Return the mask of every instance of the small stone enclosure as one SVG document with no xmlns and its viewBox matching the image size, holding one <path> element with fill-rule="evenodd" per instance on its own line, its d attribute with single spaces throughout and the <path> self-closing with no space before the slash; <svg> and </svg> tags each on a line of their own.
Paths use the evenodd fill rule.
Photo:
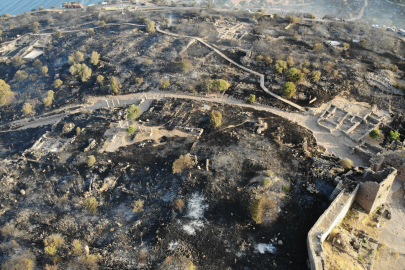
<svg viewBox="0 0 405 270">
<path fill-rule="evenodd" d="M 373 212 L 376 208 L 385 202 L 395 178 L 397 170 L 391 167 L 378 172 L 374 172 L 370 170 L 360 182 L 359 185 L 360 185 L 358 193 L 356 197 L 356 202 L 358 203 L 369 213 Z"/>
</svg>

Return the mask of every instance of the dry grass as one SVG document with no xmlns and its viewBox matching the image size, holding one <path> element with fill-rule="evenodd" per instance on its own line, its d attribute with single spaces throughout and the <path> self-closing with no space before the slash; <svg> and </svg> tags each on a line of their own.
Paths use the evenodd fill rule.
<svg viewBox="0 0 405 270">
<path fill-rule="evenodd" d="M 192 168 L 195 164 L 195 163 L 190 154 L 186 154 L 188 155 L 181 155 L 178 159 L 174 161 L 173 166 L 173 173 L 180 173 L 184 170 L 190 168 Z"/>
<path fill-rule="evenodd" d="M 184 200 L 180 199 L 178 199 L 173 202 L 173 207 L 174 209 L 182 211 L 181 210 L 185 207 L 185 203 Z"/>
<path fill-rule="evenodd" d="M 136 201 L 133 204 L 133 212 L 137 213 L 139 212 L 143 212 L 144 210 L 144 200 L 140 200 L 140 199 Z"/>
<path fill-rule="evenodd" d="M 327 262 L 327 269 L 332 270 L 339 270 L 344 269 L 349 270 L 364 270 L 364 268 L 353 258 L 347 254 L 342 252 L 335 252 L 333 251 L 331 242 L 327 241 L 326 240 L 323 244 L 326 262 Z"/>
</svg>

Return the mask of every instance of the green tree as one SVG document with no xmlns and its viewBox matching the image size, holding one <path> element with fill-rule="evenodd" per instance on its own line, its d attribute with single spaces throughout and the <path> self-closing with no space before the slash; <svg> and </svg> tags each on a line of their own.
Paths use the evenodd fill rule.
<svg viewBox="0 0 405 270">
<path fill-rule="evenodd" d="M 215 110 L 211 111 L 209 118 L 211 123 L 214 127 L 219 127 L 221 125 L 222 121 L 222 114 L 218 111 Z"/>
<path fill-rule="evenodd" d="M 369 136 L 374 139 L 377 139 L 380 135 L 380 134 L 379 130 L 375 129 L 374 129 L 369 132 Z"/>
<path fill-rule="evenodd" d="M 396 140 L 394 141 L 399 141 L 400 139 L 400 133 L 397 131 L 392 131 L 391 129 L 390 134 L 390 138 L 392 141 Z"/>
<path fill-rule="evenodd" d="M 141 112 L 141 111 L 140 107 L 133 104 L 129 106 L 128 110 L 127 117 L 129 120 L 133 120 L 136 119 Z"/>
<path fill-rule="evenodd" d="M 95 36 L 95 32 L 93 28 L 89 28 L 88 31 L 88 35 L 91 37 Z"/>
<path fill-rule="evenodd" d="M 126 132 L 130 135 L 134 134 L 136 130 L 137 129 L 133 126 L 131 125 L 127 127 Z"/>
<path fill-rule="evenodd" d="M 288 82 L 283 85 L 283 93 L 286 98 L 290 98 L 291 97 L 296 93 L 296 89 L 295 84 L 291 82 Z"/>
<path fill-rule="evenodd" d="M 75 51 L 75 52 L 69 55 L 68 58 L 69 62 L 71 65 L 79 63 L 83 61 L 84 59 L 84 54 L 79 51 Z"/>
<path fill-rule="evenodd" d="M 287 65 L 285 61 L 279 60 L 277 61 L 276 62 L 276 70 L 278 73 L 282 73 L 287 67 Z"/>
<path fill-rule="evenodd" d="M 54 86 L 56 89 L 63 85 L 63 81 L 59 79 L 58 79 L 54 81 Z"/>
<path fill-rule="evenodd" d="M 34 112 L 33 107 L 30 103 L 27 102 L 26 104 L 25 102 L 22 109 L 24 116 L 32 114 Z"/>
<path fill-rule="evenodd" d="M 0 79 L 0 105 L 4 106 L 10 104 L 14 96 L 14 93 L 12 92 L 10 87 L 4 80 Z"/>
<path fill-rule="evenodd" d="M 87 158 L 86 162 L 89 167 L 91 167 L 95 164 L 96 160 L 97 159 L 93 156 L 95 155 L 91 155 Z"/>
<path fill-rule="evenodd" d="M 34 23 L 30 25 L 30 27 L 32 30 L 34 34 L 38 31 L 40 25 L 39 22 L 34 22 Z"/>
<path fill-rule="evenodd" d="M 38 9 L 40 11 L 44 10 L 44 7 L 43 6 L 39 6 Z"/>
<path fill-rule="evenodd" d="M 273 63 L 273 59 L 269 56 L 265 57 L 265 63 L 268 67 L 269 66 Z"/>
<path fill-rule="evenodd" d="M 187 72 L 191 70 L 193 67 L 192 63 L 188 60 L 183 60 L 180 65 L 180 67 L 183 72 Z"/>
<path fill-rule="evenodd" d="M 321 76 L 321 72 L 319 71 L 313 71 L 311 74 L 311 79 L 315 81 L 319 81 Z"/>
<path fill-rule="evenodd" d="M 304 74 L 299 71 L 299 70 L 295 68 L 291 68 L 287 71 L 286 76 L 286 80 L 292 82 L 301 82 L 303 80 Z"/>
<path fill-rule="evenodd" d="M 154 33 L 156 31 L 155 28 L 155 22 L 153 21 L 148 21 L 147 24 L 146 31 L 150 33 Z"/>
<path fill-rule="evenodd" d="M 43 66 L 41 69 L 41 73 L 44 75 L 46 75 L 48 72 L 48 67 L 47 66 Z"/>
<path fill-rule="evenodd" d="M 256 96 L 254 94 L 250 94 L 249 98 L 247 100 L 248 105 L 249 104 L 253 104 L 255 102 Z"/>
<path fill-rule="evenodd" d="M 86 65 L 77 63 L 77 64 L 72 65 L 69 70 L 70 71 L 72 75 L 79 75 L 81 79 L 83 82 L 86 81 L 91 77 L 92 73 L 92 69 L 90 68 Z"/>
<path fill-rule="evenodd" d="M 290 68 L 294 66 L 295 64 L 295 62 L 292 56 L 288 56 L 286 62 L 288 67 L 290 67 Z"/>
<path fill-rule="evenodd" d="M 118 94 L 119 93 L 122 86 L 120 82 L 117 77 L 112 77 L 110 83 L 111 88 L 113 93 L 116 94 Z"/>
<path fill-rule="evenodd" d="M 98 65 L 99 62 L 100 54 L 94 51 L 93 51 L 91 55 L 91 64 L 96 65 Z"/>
<path fill-rule="evenodd" d="M 224 91 L 228 89 L 230 87 L 230 83 L 225 80 L 221 79 L 219 79 L 215 81 L 214 86 L 215 89 L 220 91 Z"/>
<path fill-rule="evenodd" d="M 38 59 L 36 59 L 33 63 L 33 67 L 38 68 L 42 67 L 42 62 Z"/>
<path fill-rule="evenodd" d="M 16 80 L 20 82 L 21 82 L 28 78 L 28 75 L 26 71 L 22 70 L 18 70 L 15 75 L 14 78 Z"/>
</svg>

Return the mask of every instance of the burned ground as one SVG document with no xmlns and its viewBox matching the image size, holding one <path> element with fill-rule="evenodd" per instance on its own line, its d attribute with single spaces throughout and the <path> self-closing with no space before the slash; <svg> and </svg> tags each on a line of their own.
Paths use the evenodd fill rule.
<svg viewBox="0 0 405 270">
<path fill-rule="evenodd" d="M 305 151 L 318 155 L 317 146 L 310 132 L 277 116 L 267 113 L 225 105 L 207 104 L 223 114 L 222 126 L 213 129 L 203 103 L 178 100 L 153 101 L 149 110 L 140 115 L 139 122 L 145 127 L 162 126 L 168 131 L 180 126 L 205 129 L 200 138 L 192 134 L 185 137 L 166 137 L 159 141 L 146 141 L 123 147 L 114 153 L 100 152 L 110 122 L 125 118 L 125 112 L 95 111 L 93 115 L 77 114 L 65 119 L 54 127 L 46 137 L 65 139 L 76 137 L 63 151 L 36 156 L 38 162 L 21 159 L 2 169 L 3 183 L 1 187 L 1 239 L 3 243 L 18 243 L 20 251 L 2 246 L 3 262 L 20 254 L 33 253 L 38 266 L 52 263 L 52 258 L 44 253 L 43 239 L 54 233 L 61 233 L 66 242 L 57 251 L 59 269 L 79 264 L 81 257 L 70 253 L 72 242 L 76 239 L 89 246 L 90 254 L 101 253 L 100 269 L 131 268 L 147 269 L 179 267 L 190 262 L 203 269 L 249 269 L 272 266 L 281 269 L 296 269 L 306 264 L 306 233 L 328 204 L 327 198 L 333 188 L 330 179 L 308 174 L 313 165 L 312 158 L 307 158 Z M 254 200 L 263 196 L 269 198 L 262 225 L 251 220 L 250 208 Z M 173 161 L 188 152 L 198 161 L 192 168 L 176 174 L 172 173 Z M 91 214 L 84 206 L 85 197 L 94 196 L 99 203 L 96 214 Z M 331 187 L 318 194 L 309 193 L 305 186 L 308 182 Z M 263 135 L 257 134 L 253 123 L 262 118 L 270 125 Z M 88 155 L 94 155 L 97 161 L 92 168 L 83 163 Z M 267 171 L 273 181 L 269 186 L 263 187 L 263 171 Z M 63 132 L 66 123 L 74 123 L 74 129 Z M 83 152 L 91 140 L 96 140 L 96 146 Z M 183 201 L 183 207 L 173 207 L 175 200 Z M 134 201 L 142 201 L 141 207 L 134 208 Z M 73 130 L 80 126 L 82 131 L 78 136 Z M 209 159 L 209 171 L 206 170 L 206 159 Z"/>
</svg>

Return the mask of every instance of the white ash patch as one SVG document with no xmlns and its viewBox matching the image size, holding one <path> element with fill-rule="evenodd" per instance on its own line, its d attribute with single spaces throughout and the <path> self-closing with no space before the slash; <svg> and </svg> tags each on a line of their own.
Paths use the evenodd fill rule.
<svg viewBox="0 0 405 270">
<path fill-rule="evenodd" d="M 272 245 L 274 244 L 258 243 L 255 248 L 255 252 L 259 252 L 259 253 L 263 254 L 267 252 L 274 254 L 276 253 L 276 247 Z"/>
<path fill-rule="evenodd" d="M 185 217 L 190 219 L 191 221 L 184 225 L 183 224 L 183 228 L 188 234 L 193 235 L 195 235 L 195 231 L 201 231 L 204 225 L 204 212 L 208 207 L 208 205 L 203 202 L 204 200 L 205 199 L 196 193 L 194 193 L 191 198 L 188 202 L 187 209 L 187 213 Z"/>
</svg>

